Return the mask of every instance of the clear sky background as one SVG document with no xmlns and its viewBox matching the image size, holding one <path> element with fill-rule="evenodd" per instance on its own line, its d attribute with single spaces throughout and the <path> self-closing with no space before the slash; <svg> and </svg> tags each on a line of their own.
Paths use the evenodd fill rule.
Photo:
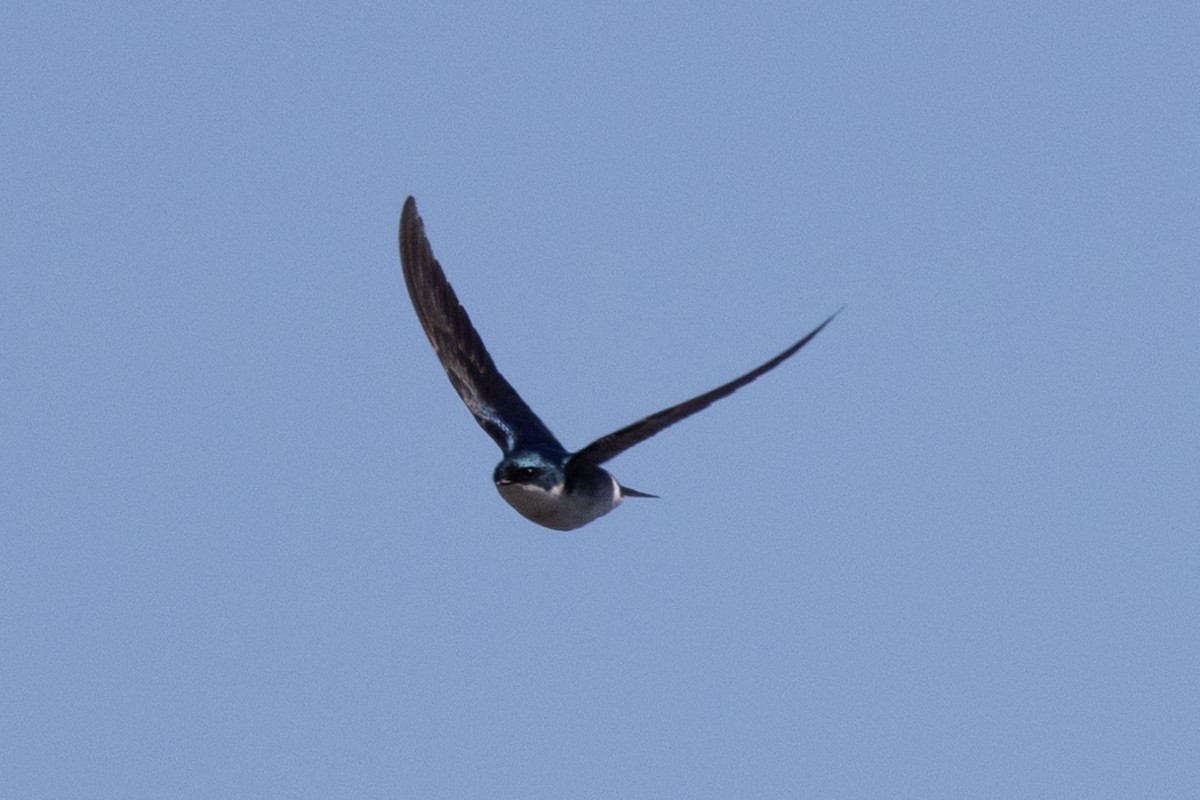
<svg viewBox="0 0 1200 800">
<path fill-rule="evenodd" d="M 120 5 L 16 2 L 0 11 L 0 720 L 0 797 L 13 798 L 1197 797 L 1200 789 L 1200 17 L 1194 3 L 1046 3 L 606 4 Z M 406 195 L 416 195 L 435 250 L 502 370 L 564 443 L 573 448 L 759 364 L 844 304 L 846 311 L 807 348 L 769 376 L 610 463 L 620 480 L 653 494 L 571 534 L 537 528 L 504 504 L 489 480 L 499 452 L 461 405 L 423 335 L 404 289 L 396 248 L 396 221 Z"/>
</svg>

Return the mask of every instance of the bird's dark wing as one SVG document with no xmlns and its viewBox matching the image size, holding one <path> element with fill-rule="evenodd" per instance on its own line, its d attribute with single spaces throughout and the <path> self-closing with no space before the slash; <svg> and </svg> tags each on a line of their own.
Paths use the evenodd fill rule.
<svg viewBox="0 0 1200 800">
<path fill-rule="evenodd" d="M 839 310 L 797 342 L 773 358 L 749 372 L 708 392 L 651 415 L 591 443 L 573 455 L 567 466 L 599 465 L 670 426 L 704 409 L 716 401 L 729 395 L 774 368 L 801 349 L 811 340 L 837 315 Z"/>
<path fill-rule="evenodd" d="M 522 399 L 498 370 L 434 256 L 413 198 L 409 197 L 404 205 L 399 230 L 400 253 L 407 289 L 423 328 L 454 387 L 479 424 L 506 454 L 523 447 L 566 451 L 550 431 Z"/>
</svg>

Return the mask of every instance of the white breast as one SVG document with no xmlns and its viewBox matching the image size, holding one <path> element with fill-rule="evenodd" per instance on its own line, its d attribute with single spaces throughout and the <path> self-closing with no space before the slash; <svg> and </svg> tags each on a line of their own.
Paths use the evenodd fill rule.
<svg viewBox="0 0 1200 800">
<path fill-rule="evenodd" d="M 517 511 L 531 521 L 549 528 L 563 531 L 575 529 L 607 513 L 621 503 L 622 499 L 619 483 L 610 476 L 612 485 L 611 492 L 594 495 L 584 495 L 577 492 L 567 495 L 560 484 L 548 490 L 526 484 L 509 484 L 497 485 L 498 492 Z"/>
</svg>

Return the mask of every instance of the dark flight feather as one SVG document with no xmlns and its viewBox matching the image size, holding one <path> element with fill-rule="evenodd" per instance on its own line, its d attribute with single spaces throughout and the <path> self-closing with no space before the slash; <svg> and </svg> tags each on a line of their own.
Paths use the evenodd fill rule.
<svg viewBox="0 0 1200 800">
<path fill-rule="evenodd" d="M 800 340 L 757 368 L 712 390 L 646 417 L 621 429 L 594 441 L 572 456 L 567 465 L 567 471 L 584 465 L 599 466 L 624 451 L 649 438 L 666 428 L 706 408 L 714 402 L 727 396 L 771 370 L 800 350 L 837 316 L 838 310 Z"/>
<path fill-rule="evenodd" d="M 529 407 L 498 370 L 434 256 L 413 198 L 408 197 L 401 216 L 399 235 L 402 265 L 408 291 L 421 324 L 452 384 L 481 427 L 500 447 L 505 454 L 524 448 L 566 452 L 548 428 Z"/>
</svg>

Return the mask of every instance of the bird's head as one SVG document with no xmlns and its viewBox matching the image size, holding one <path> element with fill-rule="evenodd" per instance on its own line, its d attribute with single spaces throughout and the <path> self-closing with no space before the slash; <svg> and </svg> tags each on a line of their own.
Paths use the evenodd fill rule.
<svg viewBox="0 0 1200 800">
<path fill-rule="evenodd" d="M 548 492 L 563 485 L 565 475 L 562 464 L 543 453 L 528 450 L 513 452 L 505 457 L 496 467 L 493 474 L 493 479 L 497 487 L 518 485 L 530 488 L 536 487 Z"/>
</svg>

